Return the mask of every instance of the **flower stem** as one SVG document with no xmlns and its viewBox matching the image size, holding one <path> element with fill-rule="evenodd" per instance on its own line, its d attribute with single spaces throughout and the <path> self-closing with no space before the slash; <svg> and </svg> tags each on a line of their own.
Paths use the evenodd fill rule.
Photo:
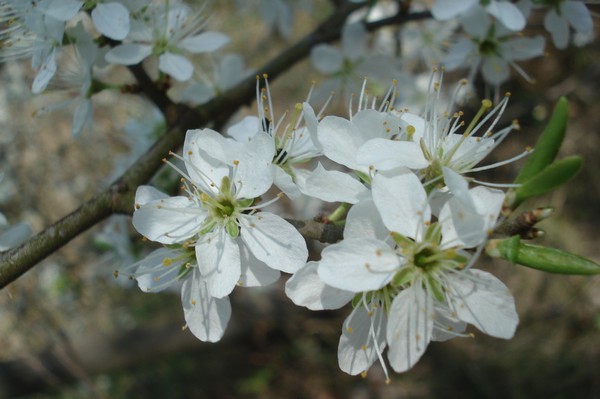
<svg viewBox="0 0 600 399">
<path fill-rule="evenodd" d="M 341 203 L 338 207 L 338 208 L 334 210 L 328 218 L 329 221 L 333 223 L 340 221 L 340 219 L 344 217 L 352 205 L 348 203 Z"/>
</svg>

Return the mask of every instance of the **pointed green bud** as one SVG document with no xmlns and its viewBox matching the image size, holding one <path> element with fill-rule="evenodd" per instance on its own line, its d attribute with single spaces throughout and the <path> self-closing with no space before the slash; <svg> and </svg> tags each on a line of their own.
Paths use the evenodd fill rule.
<svg viewBox="0 0 600 399">
<path fill-rule="evenodd" d="M 519 238 L 517 236 L 504 240 L 492 240 L 486 248 L 486 252 L 492 256 L 499 257 L 508 260 L 512 263 L 551 273 L 579 275 L 589 275 L 600 274 L 600 264 L 588 259 L 562 250 L 535 245 L 522 243 Z"/>
<path fill-rule="evenodd" d="M 426 230 L 423 241 L 435 244 L 439 244 L 441 241 L 441 226 L 437 223 L 432 223 Z"/>
<path fill-rule="evenodd" d="M 578 173 L 583 163 L 583 158 L 579 156 L 570 156 L 555 162 L 548 166 L 542 171 L 513 190 L 513 194 L 508 194 L 510 205 L 513 209 L 527 199 L 535 196 L 539 196 L 554 190 L 566 183 Z"/>
<path fill-rule="evenodd" d="M 395 232 L 391 232 L 390 234 L 396 244 L 402 248 L 406 248 L 406 247 L 411 245 L 415 243 L 414 242 L 408 238 L 399 233 Z"/>
<path fill-rule="evenodd" d="M 206 221 L 204 226 L 198 233 L 199 236 L 202 236 L 214 230 L 215 226 L 216 226 L 217 222 L 213 220 L 211 220 L 207 222 Z"/>
<path fill-rule="evenodd" d="M 445 300 L 445 296 L 443 288 L 441 284 L 435 277 L 429 276 L 428 275 L 427 281 L 427 285 L 430 291 L 430 292 L 433 296 L 438 302 L 443 303 Z"/>
<path fill-rule="evenodd" d="M 536 145 L 533 153 L 529 156 L 525 165 L 515 180 L 517 184 L 523 183 L 535 176 L 553 162 L 560 148 L 565 134 L 568 118 L 568 103 L 566 97 L 561 97 L 555 107 L 550 120 L 540 136 Z"/>
<path fill-rule="evenodd" d="M 414 278 L 414 269 L 411 267 L 403 267 L 393 277 L 391 282 L 392 286 L 396 287 L 400 287 L 412 282 Z"/>
<path fill-rule="evenodd" d="M 238 237 L 239 235 L 239 226 L 237 225 L 237 221 L 234 219 L 228 219 L 225 226 L 227 233 L 234 239 Z"/>
<path fill-rule="evenodd" d="M 241 208 L 246 208 L 251 206 L 254 201 L 254 199 L 253 199 L 247 198 L 249 199 L 241 199 L 237 201 L 237 206 Z"/>
<path fill-rule="evenodd" d="M 359 177 L 362 182 L 367 182 L 365 183 L 371 184 L 371 177 L 367 174 L 362 172 L 356 171 L 353 172 Z"/>
<path fill-rule="evenodd" d="M 220 192 L 223 197 L 227 198 L 231 197 L 231 182 L 228 176 L 224 176 L 221 183 Z"/>
</svg>

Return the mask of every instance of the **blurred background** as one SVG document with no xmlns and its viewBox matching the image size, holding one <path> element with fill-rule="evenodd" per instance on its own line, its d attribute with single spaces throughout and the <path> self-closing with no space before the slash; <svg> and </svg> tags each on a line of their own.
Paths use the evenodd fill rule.
<svg viewBox="0 0 600 399">
<path fill-rule="evenodd" d="M 84 234 L 0 292 L 0 397 L 18 398 L 276 398 L 600 398 L 600 277 L 550 275 L 499 261 L 482 260 L 478 266 L 497 275 L 513 292 L 521 320 L 514 339 L 507 341 L 491 338 L 472 330 L 476 337 L 431 344 L 421 361 L 407 373 L 393 376 L 388 386 L 380 366 L 374 365 L 365 378 L 348 376 L 337 368 L 337 348 L 342 322 L 351 309 L 315 313 L 292 305 L 283 292 L 284 278 L 275 286 L 259 289 L 236 289 L 232 295 L 233 316 L 223 340 L 214 344 L 200 342 L 188 331 L 181 331 L 184 322 L 178 290 L 149 295 L 140 291 L 134 282 L 112 276 L 115 270 L 131 264 L 153 248 L 131 229 L 129 216 L 115 216 Z M 0 185 L 0 209 L 11 223 L 27 221 L 36 233 L 76 208 L 79 204 L 104 188 L 161 133 L 161 120 L 141 98 L 105 91 L 94 97 L 94 129 L 73 140 L 70 133 L 72 108 L 42 114 L 38 110 L 56 101 L 53 94 L 32 97 L 29 90 L 33 74 L 27 64 L 8 63 L 0 71 L 0 169 L 5 175 Z M 585 158 L 584 170 L 567 186 L 524 207 L 553 206 L 555 215 L 540 225 L 546 234 L 537 242 L 557 246 L 600 262 L 598 227 L 600 215 L 600 47 L 596 42 L 558 52 L 547 42 L 547 55 L 521 65 L 536 81 L 513 80 L 501 88 L 513 94 L 499 127 L 518 119 L 522 128 L 503 143 L 486 163 L 508 158 L 533 145 L 561 94 L 569 98 L 570 122 L 561 155 L 582 154 Z M 233 37 L 227 51 L 242 53 L 251 71 L 306 33 L 329 13 L 330 6 L 319 2 L 297 8 L 289 36 L 262 23 L 264 10 L 231 1 L 217 2 L 210 25 Z M 304 100 L 313 80 L 324 82 L 307 59 L 270 84 L 278 114 Z M 489 181 L 512 182 L 522 162 L 494 169 Z M 347 116 L 347 101 L 340 93 L 326 111 Z M 125 82 L 133 80 L 124 70 L 116 69 L 104 72 L 110 81 Z M 160 171 L 154 182 L 159 185 L 174 179 L 170 171 Z M 447 74 L 445 86 L 451 90 L 464 73 Z M 234 120 L 256 112 L 254 104 L 240 111 Z M 533 22 L 530 32 L 544 34 L 541 22 Z M 310 243 L 312 259 L 317 259 L 320 246 Z M 307 203 L 304 210 L 323 212 L 317 205 Z M 397 37 L 396 28 L 389 28 L 382 35 Z M 484 84 L 476 84 L 475 90 L 485 94 Z M 419 87 L 406 87 L 406 92 L 417 93 Z M 464 106 L 465 113 L 473 112 L 468 101 Z"/>
</svg>

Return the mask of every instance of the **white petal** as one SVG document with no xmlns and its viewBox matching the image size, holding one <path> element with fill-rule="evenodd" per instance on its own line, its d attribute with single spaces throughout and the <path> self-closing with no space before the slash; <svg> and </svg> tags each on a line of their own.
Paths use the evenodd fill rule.
<svg viewBox="0 0 600 399">
<path fill-rule="evenodd" d="M 181 243 L 195 235 L 200 230 L 206 216 L 206 212 L 203 208 L 199 208 L 195 203 L 186 197 L 179 196 L 156 200 L 146 203 L 134 211 L 132 222 L 137 231 L 152 241 L 156 241 L 165 244 Z"/>
<path fill-rule="evenodd" d="M 24 242 L 28 238 L 32 235 L 32 229 L 28 224 L 24 222 L 20 222 L 4 231 L 0 234 L 0 251 L 5 251 L 9 249 L 17 246 Z"/>
<path fill-rule="evenodd" d="M 231 315 L 231 306 L 228 297 L 220 299 L 209 296 L 206 284 L 202 279 L 198 270 L 194 269 L 193 273 L 184 281 L 181 292 L 183 309 L 186 322 L 189 329 L 196 337 L 205 342 L 216 342 L 220 340 L 224 333 Z"/>
<path fill-rule="evenodd" d="M 431 215 L 431 210 L 427 202 L 427 195 L 418 177 L 407 169 L 401 172 L 397 171 L 389 176 L 384 173 L 379 173 L 373 178 L 372 187 L 373 198 L 384 224 L 390 231 L 394 231 L 417 240 L 423 232 L 424 223 L 429 222 Z"/>
<path fill-rule="evenodd" d="M 56 58 L 56 50 L 52 48 L 52 51 L 47 55 L 37 73 L 32 85 L 32 92 L 36 94 L 43 92 L 52 78 L 55 74 L 57 69 Z"/>
<path fill-rule="evenodd" d="M 356 61 L 365 56 L 367 52 L 367 31 L 362 23 L 351 23 L 344 26 L 342 30 L 341 40 L 342 50 L 344 57 L 351 61 Z"/>
<path fill-rule="evenodd" d="M 303 102 L 303 114 L 304 120 L 312 142 L 314 147 L 319 151 L 322 151 L 322 147 L 319 141 L 317 131 L 318 133 L 318 120 L 312 107 L 307 102 Z"/>
<path fill-rule="evenodd" d="M 180 269 L 188 259 L 178 261 L 174 260 L 179 256 L 179 254 L 163 247 L 152 252 L 142 260 L 135 272 L 138 277 L 136 277 L 137 282 L 140 289 L 145 292 L 152 292 L 154 293 L 162 291 L 171 285 L 165 283 L 169 281 L 175 281 L 180 271 Z"/>
<path fill-rule="evenodd" d="M 310 59 L 316 69 L 323 74 L 328 75 L 333 74 L 342 69 L 343 63 L 343 56 L 339 49 L 326 44 L 316 45 L 311 51 Z"/>
<path fill-rule="evenodd" d="M 344 239 L 357 238 L 373 238 L 384 241 L 388 238 L 389 232 L 384 224 L 372 198 L 370 194 L 353 205 L 348 213 L 344 230 Z"/>
<path fill-rule="evenodd" d="M 64 22 L 68 21 L 76 15 L 84 4 L 84 1 L 74 0 L 50 0 L 43 3 L 44 13 L 60 21 Z"/>
<path fill-rule="evenodd" d="M 198 241 L 195 248 L 198 267 L 202 276 L 206 281 L 209 295 L 217 298 L 221 298 L 230 294 L 240 279 L 241 271 L 240 249 L 237 241 L 230 236 L 224 227 L 219 226 L 214 231 L 203 236 Z"/>
<path fill-rule="evenodd" d="M 580 34 L 588 34 L 593 28 L 593 21 L 589 10 L 583 2 L 575 1 L 566 1 L 561 3 L 560 7 L 563 14 L 573 28 Z"/>
<path fill-rule="evenodd" d="M 368 190 L 361 182 L 347 174 L 339 171 L 329 171 L 323 168 L 320 162 L 314 170 L 313 170 L 305 181 L 300 179 L 298 180 L 298 184 L 301 191 L 306 195 L 329 202 L 343 202 L 354 203 L 358 202 L 359 198 L 362 193 Z"/>
<path fill-rule="evenodd" d="M 401 266 L 401 259 L 385 242 L 374 239 L 364 238 L 351 238 L 327 247 L 323 251 L 318 272 L 321 279 L 330 286 L 357 293 L 380 289 L 388 283 Z"/>
<path fill-rule="evenodd" d="M 388 170 L 403 166 L 413 169 L 421 169 L 426 167 L 430 164 L 425 158 L 422 151 L 417 143 L 405 141 L 398 141 L 379 138 L 369 140 L 359 148 L 357 154 L 357 162 L 368 167 L 372 166 L 376 169 L 381 170 Z"/>
<path fill-rule="evenodd" d="M 544 25 L 547 31 L 550 32 L 554 45 L 559 49 L 564 49 L 568 46 L 570 33 L 569 30 L 569 25 L 567 20 L 557 14 L 555 9 L 551 9 L 546 15 L 544 19 Z"/>
<path fill-rule="evenodd" d="M 369 312 L 363 305 L 356 307 L 344 322 L 338 348 L 338 361 L 341 370 L 351 375 L 357 375 L 368 369 L 378 358 L 378 347 L 380 355 L 386 347 L 385 335 L 386 329 L 386 318 L 385 313 L 382 307 L 378 307 L 373 311 Z"/>
<path fill-rule="evenodd" d="M 185 88 L 180 97 L 180 101 L 186 103 L 190 105 L 195 106 L 203 104 L 207 102 L 214 97 L 216 93 L 213 87 L 208 85 L 204 83 L 198 83 L 189 86 Z"/>
<path fill-rule="evenodd" d="M 115 40 L 123 40 L 129 32 L 129 11 L 124 5 L 114 2 L 108 3 L 99 3 L 94 9 L 91 14 L 94 24 L 101 34 Z"/>
<path fill-rule="evenodd" d="M 201 34 L 185 38 L 177 44 L 177 46 L 192 53 L 201 53 L 212 52 L 222 47 L 230 41 L 229 37 L 227 35 L 217 32 L 203 32 Z"/>
<path fill-rule="evenodd" d="M 389 346 L 388 358 L 393 369 L 397 372 L 404 372 L 411 368 L 422 356 L 432 338 L 433 322 L 435 315 L 433 304 L 433 300 L 418 283 L 402 291 L 394 299 L 389 314 L 386 338 Z"/>
<path fill-rule="evenodd" d="M 151 186 L 139 186 L 136 191 L 135 202 L 136 206 L 140 206 L 152 201 L 160 199 L 164 199 L 169 197 L 168 195 L 162 192 Z"/>
<path fill-rule="evenodd" d="M 299 198 L 302 194 L 300 190 L 293 180 L 291 176 L 285 171 L 277 165 L 271 165 L 274 173 L 274 182 L 275 186 L 281 190 L 285 195 L 291 199 L 295 199 Z"/>
<path fill-rule="evenodd" d="M 478 38 L 485 37 L 492 23 L 492 20 L 484 7 L 478 4 L 469 9 L 468 12 L 460 16 L 460 23 L 466 33 L 472 37 Z"/>
<path fill-rule="evenodd" d="M 171 76 L 178 81 L 185 81 L 190 79 L 193 73 L 194 68 L 192 63 L 184 56 L 168 52 L 159 56 L 159 62 L 158 66 L 159 70 Z"/>
<path fill-rule="evenodd" d="M 312 310 L 339 309 L 352 300 L 354 293 L 329 286 L 322 281 L 319 276 L 317 271 L 318 267 L 318 262 L 308 262 L 305 266 L 301 268 L 286 282 L 285 289 L 286 295 L 297 305 L 306 307 Z"/>
<path fill-rule="evenodd" d="M 487 11 L 502 23 L 507 28 L 512 31 L 521 31 L 526 26 L 526 21 L 524 16 L 516 5 L 509 2 L 501 1 L 492 1 L 487 7 Z"/>
<path fill-rule="evenodd" d="M 458 198 L 461 203 L 471 212 L 475 212 L 476 210 L 475 204 L 472 199 L 469 191 L 468 184 L 467 180 L 463 176 L 451 169 L 446 167 L 442 168 L 445 183 L 448 187 L 453 195 Z"/>
<path fill-rule="evenodd" d="M 453 18 L 466 11 L 476 3 L 476 0 L 437 0 L 431 9 L 431 13 L 436 20 L 443 21 Z"/>
<path fill-rule="evenodd" d="M 232 139 L 226 138 L 217 132 L 210 129 L 187 130 L 183 150 L 183 156 L 188 174 L 194 184 L 207 193 L 213 192 L 217 193 L 218 189 L 221 185 L 223 177 L 229 176 L 230 169 L 229 165 L 232 165 L 234 159 L 239 159 L 242 152 L 242 144 Z"/>
<path fill-rule="evenodd" d="M 448 276 L 448 297 L 452 308 L 457 314 L 459 319 L 474 325 L 483 332 L 494 337 L 508 339 L 513 336 L 518 322 L 518 316 L 515 309 L 514 300 L 508 288 L 499 280 L 488 272 L 471 269 Z"/>
<path fill-rule="evenodd" d="M 488 56 L 484 58 L 481 68 L 482 75 L 485 81 L 493 85 L 499 85 L 507 81 L 510 76 L 510 72 L 508 63 L 502 58 L 495 56 Z"/>
<path fill-rule="evenodd" d="M 275 147 L 272 137 L 263 132 L 257 132 L 246 145 L 242 154 L 238 160 L 238 164 L 235 168 L 235 181 L 237 188 L 236 198 L 255 198 L 263 194 L 273 185 L 274 173 L 272 166 L 272 162 L 275 152 Z"/>
<path fill-rule="evenodd" d="M 92 112 L 93 108 L 91 100 L 87 99 L 81 99 L 74 112 L 71 130 L 72 137 L 78 137 L 83 131 L 87 126 L 91 125 L 92 121 Z"/>
<path fill-rule="evenodd" d="M 518 37 L 505 42 L 502 46 L 501 52 L 507 60 L 520 61 L 527 60 L 544 54 L 545 41 L 542 36 L 536 36 L 534 37 Z"/>
<path fill-rule="evenodd" d="M 457 69 L 465 67 L 469 63 L 473 62 L 473 58 L 477 51 L 477 47 L 475 45 L 472 40 L 466 39 L 459 39 L 455 44 L 451 46 L 444 58 L 443 63 L 447 70 L 451 71 Z"/>
<path fill-rule="evenodd" d="M 137 64 L 152 54 L 152 46 L 133 43 L 127 43 L 116 46 L 106 53 L 105 60 L 109 63 L 124 65 L 132 65 Z"/>
<path fill-rule="evenodd" d="M 363 170 L 367 172 L 366 168 L 361 167 L 356 161 L 356 154 L 358 149 L 365 141 L 360 131 L 352 122 L 340 117 L 334 116 L 327 116 L 319 123 L 318 130 L 318 137 L 323 149 L 324 153 L 328 158 L 353 170 Z"/>
<path fill-rule="evenodd" d="M 294 227 L 279 216 L 266 212 L 260 212 L 252 215 L 241 215 L 239 219 L 241 227 L 241 238 L 255 256 L 260 260 L 264 262 L 271 268 L 288 273 L 293 273 L 305 264 L 308 254 L 305 240 Z"/>
<path fill-rule="evenodd" d="M 269 267 L 263 262 L 257 259 L 246 246 L 242 245 L 240 248 L 241 260 L 241 276 L 239 282 L 239 286 L 250 287 L 257 287 L 266 286 L 271 284 L 278 280 L 280 276 L 280 272 Z"/>
<path fill-rule="evenodd" d="M 495 223 L 498 216 L 501 210 L 505 195 L 504 191 L 481 186 L 477 186 L 470 190 L 470 193 L 474 201 L 477 213 L 487 218 L 486 226 L 492 227 Z"/>
<path fill-rule="evenodd" d="M 233 138 L 237 141 L 241 143 L 246 143 L 250 141 L 252 137 L 258 133 L 261 129 L 259 119 L 255 116 L 245 116 L 242 120 L 235 124 L 231 126 L 227 129 L 227 135 Z"/>
<path fill-rule="evenodd" d="M 448 166 L 457 171 L 466 171 L 476 165 L 490 153 L 494 147 L 494 140 L 491 138 L 484 138 L 471 136 L 466 138 L 461 134 L 448 134 L 443 141 L 443 149 L 445 154 L 455 151 Z"/>
<path fill-rule="evenodd" d="M 465 331 L 467 324 L 453 316 L 448 310 L 441 307 L 435 307 L 435 322 L 432 334 L 432 341 L 442 342 L 456 337 L 456 335 Z"/>
</svg>

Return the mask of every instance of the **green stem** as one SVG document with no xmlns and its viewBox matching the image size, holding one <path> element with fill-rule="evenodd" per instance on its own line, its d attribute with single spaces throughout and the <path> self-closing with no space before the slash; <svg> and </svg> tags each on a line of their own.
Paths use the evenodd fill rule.
<svg viewBox="0 0 600 399">
<path fill-rule="evenodd" d="M 339 222 L 341 218 L 345 217 L 352 204 L 346 203 L 341 203 L 338 207 L 338 208 L 334 210 L 328 218 L 329 221 L 333 223 Z"/>
</svg>

